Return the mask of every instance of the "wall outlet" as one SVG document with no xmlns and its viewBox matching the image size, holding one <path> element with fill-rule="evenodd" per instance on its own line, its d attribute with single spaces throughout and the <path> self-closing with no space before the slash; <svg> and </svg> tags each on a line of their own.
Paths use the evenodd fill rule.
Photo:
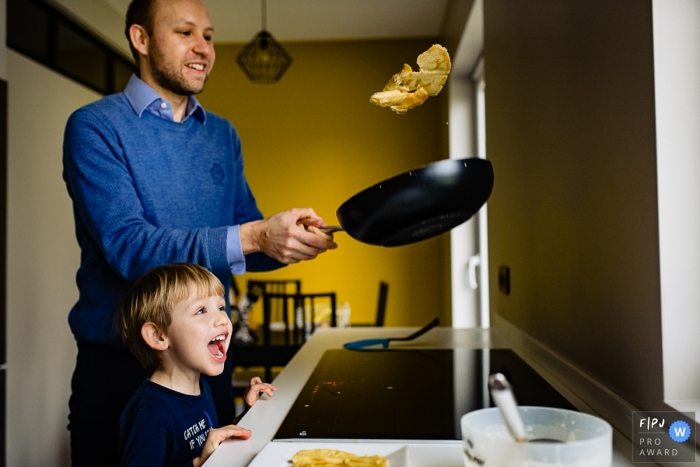
<svg viewBox="0 0 700 467">
<path fill-rule="evenodd" d="M 510 275 L 510 268 L 503 265 L 499 267 L 498 282 L 500 292 L 506 295 L 509 295 L 511 290 Z"/>
</svg>

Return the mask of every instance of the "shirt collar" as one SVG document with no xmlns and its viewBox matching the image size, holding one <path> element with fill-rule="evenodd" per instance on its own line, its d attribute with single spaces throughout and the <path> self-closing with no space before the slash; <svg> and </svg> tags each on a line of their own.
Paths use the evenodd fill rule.
<svg viewBox="0 0 700 467">
<path fill-rule="evenodd" d="M 161 108 L 160 104 L 165 101 L 157 92 L 146 83 L 134 74 L 131 77 L 124 91 L 125 95 L 129 101 L 133 109 L 140 118 L 145 110 L 162 118 L 173 120 L 172 111 L 169 105 L 165 113 Z M 206 113 L 201 105 L 194 96 L 189 96 L 185 115 L 183 119 L 183 122 L 193 114 L 204 124 L 206 123 Z"/>
</svg>

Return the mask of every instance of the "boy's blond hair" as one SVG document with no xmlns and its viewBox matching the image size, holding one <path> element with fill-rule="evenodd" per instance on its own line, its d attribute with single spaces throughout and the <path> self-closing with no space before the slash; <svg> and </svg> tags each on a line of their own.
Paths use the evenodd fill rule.
<svg viewBox="0 0 700 467">
<path fill-rule="evenodd" d="M 188 298 L 190 285 L 194 285 L 197 290 L 198 298 L 224 295 L 224 288 L 218 278 L 205 268 L 191 263 L 175 263 L 154 268 L 146 273 L 125 291 L 118 306 L 118 313 L 123 341 L 150 374 L 162 368 L 162 364 L 159 353 L 146 344 L 141 335 L 142 325 L 152 321 L 160 331 L 166 332 L 171 323 L 173 309 L 180 302 Z"/>
</svg>

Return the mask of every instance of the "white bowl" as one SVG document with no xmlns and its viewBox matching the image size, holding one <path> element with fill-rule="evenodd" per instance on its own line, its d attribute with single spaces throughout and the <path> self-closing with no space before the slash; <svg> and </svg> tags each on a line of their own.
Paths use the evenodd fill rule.
<svg viewBox="0 0 700 467">
<path fill-rule="evenodd" d="M 547 438 L 564 441 L 564 443 L 541 442 L 517 443 L 509 433 L 497 408 L 482 409 L 468 413 L 461 418 L 461 425 L 465 466 L 473 467 L 610 467 L 612 463 L 612 428 L 606 421 L 594 416 L 569 410 L 541 407 L 519 407 L 519 411 L 530 439 Z"/>
</svg>

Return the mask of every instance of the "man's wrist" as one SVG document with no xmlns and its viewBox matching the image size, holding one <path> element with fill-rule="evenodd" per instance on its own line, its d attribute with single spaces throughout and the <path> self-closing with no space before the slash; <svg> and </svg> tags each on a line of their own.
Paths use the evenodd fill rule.
<svg viewBox="0 0 700 467">
<path fill-rule="evenodd" d="M 239 229 L 241 248 L 244 255 L 261 251 L 259 239 L 260 235 L 260 226 L 262 221 L 255 221 L 239 225 Z"/>
</svg>

